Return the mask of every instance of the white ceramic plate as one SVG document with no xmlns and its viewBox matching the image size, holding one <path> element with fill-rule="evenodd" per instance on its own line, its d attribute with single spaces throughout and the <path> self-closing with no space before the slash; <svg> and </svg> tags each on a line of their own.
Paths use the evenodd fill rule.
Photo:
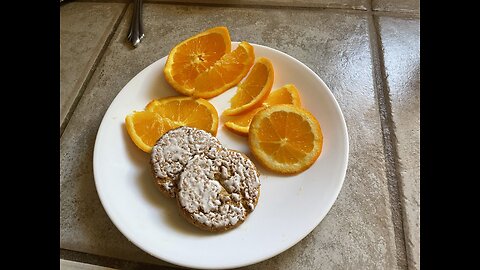
<svg viewBox="0 0 480 270">
<path fill-rule="evenodd" d="M 94 151 L 94 174 L 97 191 L 107 214 L 119 230 L 132 242 L 146 252 L 165 261 L 187 267 L 210 269 L 241 267 L 268 259 L 284 251 L 297 243 L 315 228 L 325 216 L 335 201 L 344 181 L 348 159 L 348 138 L 346 126 L 342 113 L 332 93 L 321 79 L 304 64 L 286 54 L 268 47 L 253 44 L 257 57 L 264 56 L 271 60 L 275 69 L 274 90 L 289 82 L 295 84 L 300 91 L 302 103 L 320 122 L 324 137 L 323 151 L 314 165 L 304 172 L 294 176 L 282 176 L 269 172 L 255 162 L 261 173 L 261 195 L 256 209 L 240 227 L 224 233 L 212 233 L 204 232 L 191 225 L 179 215 L 175 201 L 160 194 L 154 186 L 149 163 L 149 155 L 138 149 L 129 138 L 124 125 L 125 116 L 135 110 L 142 110 L 151 99 L 179 95 L 165 82 L 162 71 L 167 57 L 155 62 L 136 75 L 120 92 L 109 107 L 98 130 Z M 251 157 L 246 138 L 235 135 L 227 130 L 220 121 L 217 137 L 228 148 L 239 150 Z M 229 106 L 228 102 L 236 91 L 236 87 L 210 100 L 220 114 Z M 232 50 L 239 42 L 234 42 Z"/>
</svg>

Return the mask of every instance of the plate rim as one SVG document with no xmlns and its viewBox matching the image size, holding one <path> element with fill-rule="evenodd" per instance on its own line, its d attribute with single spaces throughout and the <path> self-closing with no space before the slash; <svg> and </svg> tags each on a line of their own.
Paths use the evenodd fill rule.
<svg viewBox="0 0 480 270">
<path fill-rule="evenodd" d="M 243 263 L 231 264 L 223 263 L 223 265 L 204 267 L 196 265 L 188 262 L 175 260 L 168 257 L 165 257 L 160 254 L 154 254 L 144 248 L 127 234 L 119 221 L 112 218 L 113 209 L 111 209 L 104 196 L 99 189 L 97 177 L 98 171 L 96 164 L 98 159 L 97 148 L 99 139 L 104 132 L 105 126 L 104 121 L 112 108 L 112 104 L 120 97 L 122 93 L 135 79 L 139 74 L 152 67 L 156 63 L 164 58 L 168 57 L 168 54 L 154 61 L 133 76 L 122 88 L 116 95 L 109 105 L 103 116 L 99 127 L 97 131 L 94 145 L 92 163 L 93 161 L 93 173 L 96 191 L 103 207 L 107 215 L 116 228 L 132 243 L 146 253 L 154 257 L 175 265 L 186 267 L 201 269 L 227 269 L 243 267 L 264 261 L 280 254 L 299 243 L 301 241 L 316 228 L 330 211 L 336 201 L 344 183 L 348 166 L 349 156 L 349 136 L 345 118 L 338 102 L 330 89 L 319 75 L 309 68 L 307 65 L 290 55 L 277 49 L 263 45 L 248 42 L 254 47 L 260 47 L 267 50 L 272 50 L 304 67 L 310 74 L 317 78 L 322 85 L 328 90 L 327 94 L 332 101 L 336 112 L 340 114 L 341 120 L 340 126 L 344 136 L 343 145 L 345 146 L 345 150 L 343 154 L 344 160 L 342 170 L 340 174 L 341 178 L 340 183 L 335 190 L 331 200 L 328 201 L 328 208 L 323 215 L 319 215 L 314 223 L 295 241 L 284 248 L 270 254 L 243 261 Z M 231 41 L 232 45 L 237 45 L 241 42 Z"/>
</svg>

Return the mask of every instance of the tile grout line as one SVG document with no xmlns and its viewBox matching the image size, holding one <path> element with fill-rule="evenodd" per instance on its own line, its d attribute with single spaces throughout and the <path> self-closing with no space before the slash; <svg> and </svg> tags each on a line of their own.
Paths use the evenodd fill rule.
<svg viewBox="0 0 480 270">
<path fill-rule="evenodd" d="M 98 54 L 79 90 L 73 102 L 64 118 L 60 127 L 60 138 L 61 138 L 69 122 L 85 91 L 99 63 L 103 56 L 119 26 L 128 8 L 129 4 L 125 4 L 125 5 L 121 13 L 116 20 L 111 31 L 108 36 Z"/>
<path fill-rule="evenodd" d="M 131 269 L 154 270 L 178 270 L 182 268 L 177 268 L 168 266 L 164 266 L 152 264 L 121 259 L 105 256 L 88 253 L 66 249 L 60 248 L 60 259 L 72 261 L 94 265 L 99 266 L 112 268 L 117 269 Z"/>
<path fill-rule="evenodd" d="M 263 9 L 298 9 L 296 10 L 305 9 L 311 9 L 329 11 L 352 12 L 366 12 L 367 10 L 360 7 L 354 7 L 350 6 L 346 7 L 331 7 L 327 5 L 322 4 L 318 5 L 304 5 L 272 4 L 271 5 L 267 4 L 230 3 L 227 4 L 223 3 L 202 3 L 188 2 L 166 1 L 160 1 L 144 0 L 144 3 L 152 4 L 167 5 L 181 5 L 186 6 L 209 7 L 224 7 L 243 8 L 247 8 L 254 9 L 252 8 Z"/>
<path fill-rule="evenodd" d="M 241 7 L 245 8 L 274 9 L 289 9 L 293 8 L 302 9 L 307 9 L 334 10 L 357 11 L 365 12 L 367 10 L 360 7 L 355 8 L 351 6 L 341 7 L 343 6 L 333 7 L 324 4 L 310 5 L 306 5 L 298 4 L 300 5 L 278 4 L 252 4 L 244 3 L 246 4 L 238 3 L 216 3 L 194 2 L 170 1 L 165 1 L 143 0 L 143 4 L 166 5 L 195 6 L 198 7 L 206 6 L 209 7 Z M 92 3 L 128 3 L 131 1 L 125 0 L 78 0 L 75 2 Z"/>
<path fill-rule="evenodd" d="M 368 17 L 370 45 L 372 59 L 374 88 L 378 103 L 380 118 L 383 140 L 386 169 L 386 175 L 388 183 L 388 191 L 392 214 L 392 222 L 394 226 L 394 233 L 396 250 L 397 266 L 400 269 L 408 269 L 408 254 L 405 242 L 406 238 L 404 227 L 404 214 L 401 199 L 403 192 L 402 188 L 400 184 L 401 178 L 399 166 L 399 158 L 397 150 L 397 140 L 394 131 L 394 123 L 392 117 L 391 99 L 389 95 L 390 91 L 388 85 L 380 33 L 379 34 L 380 27 L 375 19 L 375 15 L 372 11 Z"/>
<path fill-rule="evenodd" d="M 177 5 L 184 6 L 207 7 L 222 7 L 245 8 L 274 9 L 306 9 L 311 10 L 311 9 L 329 12 L 363 14 L 373 12 L 374 14 L 378 14 L 382 16 L 402 17 L 413 18 L 419 18 L 419 11 L 413 10 L 399 10 L 395 11 L 383 10 L 372 10 L 368 8 L 368 1 L 366 9 L 357 8 L 349 6 L 347 7 L 332 7 L 325 5 L 315 5 L 311 6 L 305 5 L 287 5 L 245 4 L 234 4 L 212 3 L 195 3 L 191 2 L 159 1 L 146 0 L 142 3 L 148 4 L 163 5 Z M 129 3 L 129 1 L 123 0 L 78 0 L 75 2 L 94 3 Z"/>
</svg>

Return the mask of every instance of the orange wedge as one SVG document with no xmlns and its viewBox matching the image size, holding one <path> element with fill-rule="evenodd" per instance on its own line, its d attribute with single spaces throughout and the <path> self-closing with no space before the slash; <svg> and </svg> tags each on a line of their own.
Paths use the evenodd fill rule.
<svg viewBox="0 0 480 270">
<path fill-rule="evenodd" d="M 205 130 L 215 136 L 218 128 L 218 114 L 214 106 L 205 99 L 198 98 L 177 96 L 178 97 L 170 97 L 151 101 L 145 108 L 146 111 L 155 112 L 160 116 L 169 120 L 177 126 L 187 126 Z"/>
<path fill-rule="evenodd" d="M 126 128 L 128 133 L 130 137 L 137 147 L 145 152 L 149 153 L 156 142 L 164 133 L 171 129 L 179 127 L 167 119 L 161 117 L 157 114 L 152 112 L 144 111 L 139 112 L 135 112 L 127 116 L 125 120 L 126 124 Z"/>
<path fill-rule="evenodd" d="M 295 86 L 294 84 L 287 84 L 270 93 L 267 99 L 263 104 L 265 106 L 271 106 L 281 104 L 291 104 L 297 106 L 301 106 L 301 101 L 299 91 Z"/>
<path fill-rule="evenodd" d="M 250 110 L 253 108 L 261 106 L 270 93 L 274 79 L 274 70 L 271 62 L 268 58 L 261 57 L 256 62 L 246 79 L 239 85 L 236 93 L 230 101 L 231 107 L 223 112 L 226 115 L 237 115 Z"/>
<path fill-rule="evenodd" d="M 251 123 L 249 131 L 248 141 L 250 149 L 255 157 L 262 165 L 271 170 L 283 174 L 290 174 L 302 172 L 309 168 L 317 159 L 322 151 L 323 141 L 323 134 L 319 123 L 311 113 L 297 106 L 282 104 L 280 105 L 275 105 L 260 111 L 255 115 Z"/>
<path fill-rule="evenodd" d="M 134 112 L 126 117 L 125 121 L 128 134 L 137 147 L 146 152 L 149 153 L 156 142 L 163 134 L 172 129 L 182 126 L 189 126 L 204 130 L 215 136 L 218 128 L 218 113 L 212 104 L 205 100 L 181 96 L 183 97 L 170 97 L 157 100 L 153 100 L 146 106 L 145 111 L 138 112 Z"/>
<path fill-rule="evenodd" d="M 237 84 L 246 76 L 253 64 L 255 59 L 254 48 L 246 41 L 240 43 L 238 47 L 231 52 L 226 54 L 210 68 L 196 77 L 193 87 L 191 90 L 191 95 L 202 98 L 212 98 L 224 92 Z"/>
<path fill-rule="evenodd" d="M 210 98 L 220 94 L 239 83 L 246 75 L 252 66 L 255 58 L 253 47 L 246 42 L 240 43 L 237 49 L 231 52 L 231 42 L 229 33 L 227 27 L 216 27 L 198 34 L 183 41 L 176 45 L 170 52 L 163 71 L 166 81 L 176 90 L 184 95 L 205 98 Z"/>
<path fill-rule="evenodd" d="M 179 92 L 185 95 L 191 95 L 194 88 L 195 80 L 201 73 L 207 70 L 217 62 L 222 56 L 231 51 L 231 42 L 229 33 L 227 27 L 215 27 L 198 34 L 183 41 L 176 45 L 170 52 L 164 68 L 164 75 L 168 83 Z"/>
<path fill-rule="evenodd" d="M 255 114 L 264 109 L 266 108 L 264 107 L 260 107 L 249 111 L 244 114 L 243 114 L 231 117 L 228 122 L 227 120 L 224 124 L 229 130 L 239 135 L 247 137 L 249 133 L 249 127 L 252 120 L 255 115 Z"/>
<path fill-rule="evenodd" d="M 230 130 L 237 134 L 244 136 L 248 136 L 249 128 L 251 122 L 255 114 L 261 110 L 273 105 L 282 104 L 291 104 L 297 106 L 301 106 L 301 101 L 299 93 L 297 88 L 292 84 L 287 84 L 276 90 L 271 92 L 261 107 L 256 108 L 242 114 L 235 116 L 230 117 L 224 124 Z"/>
</svg>

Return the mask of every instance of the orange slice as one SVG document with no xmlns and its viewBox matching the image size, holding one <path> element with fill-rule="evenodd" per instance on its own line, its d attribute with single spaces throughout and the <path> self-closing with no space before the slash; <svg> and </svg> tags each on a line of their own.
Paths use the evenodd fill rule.
<svg viewBox="0 0 480 270">
<path fill-rule="evenodd" d="M 204 130 L 215 136 L 218 128 L 218 113 L 212 104 L 205 100 L 181 96 L 183 97 L 170 97 L 157 100 L 153 100 L 146 106 L 145 111 L 134 112 L 126 117 L 125 121 L 128 134 L 137 147 L 146 152 L 149 153 L 157 141 L 163 134 L 172 129 L 182 126 L 189 126 Z"/>
<path fill-rule="evenodd" d="M 311 113 L 297 106 L 282 104 L 280 105 L 275 105 L 260 111 L 254 117 L 250 126 L 248 140 L 249 146 L 253 154 L 260 163 L 267 168 L 275 172 L 286 174 L 299 173 L 309 168 L 317 159 L 322 151 L 323 141 L 323 134 L 319 123 Z"/>
<path fill-rule="evenodd" d="M 171 129 L 179 127 L 167 119 L 161 117 L 157 114 L 152 112 L 144 111 L 139 112 L 135 112 L 127 116 L 125 120 L 126 124 L 126 128 L 128 133 L 130 137 L 137 147 L 145 152 L 149 153 L 156 142 L 164 133 Z"/>
<path fill-rule="evenodd" d="M 301 106 L 301 101 L 299 93 L 297 88 L 292 84 L 287 84 L 276 90 L 271 92 L 261 107 L 256 108 L 242 114 L 236 116 L 232 116 L 229 120 L 225 122 L 225 126 L 235 133 L 244 136 L 248 136 L 249 128 L 251 122 L 255 114 L 261 110 L 273 105 L 282 104 L 291 104 L 297 106 Z"/>
<path fill-rule="evenodd" d="M 198 34 L 183 41 L 176 45 L 170 52 L 164 68 L 164 75 L 168 83 L 179 92 L 186 95 L 191 95 L 194 88 L 195 80 L 201 73 L 207 70 L 217 62 L 222 56 L 231 51 L 231 42 L 229 33 L 227 27 L 215 27 Z"/>
<path fill-rule="evenodd" d="M 254 48 L 246 41 L 240 43 L 238 47 L 231 52 L 226 54 L 211 67 L 206 71 L 200 74 L 196 78 L 192 89 L 190 89 L 192 96 L 203 98 L 211 98 L 224 92 L 237 84 L 246 76 L 253 64 L 255 59 Z"/>
<path fill-rule="evenodd" d="M 257 61 L 247 77 L 238 87 L 237 91 L 230 101 L 231 107 L 223 112 L 226 115 L 238 115 L 261 105 L 269 95 L 274 81 L 274 70 L 271 62 L 268 58 L 260 57 Z"/>
<path fill-rule="evenodd" d="M 151 101 L 144 110 L 157 113 L 160 117 L 168 119 L 177 126 L 187 126 L 205 130 L 215 136 L 218 128 L 218 114 L 214 106 L 205 99 L 197 98 L 176 96 L 178 97 L 170 97 Z"/>
</svg>

